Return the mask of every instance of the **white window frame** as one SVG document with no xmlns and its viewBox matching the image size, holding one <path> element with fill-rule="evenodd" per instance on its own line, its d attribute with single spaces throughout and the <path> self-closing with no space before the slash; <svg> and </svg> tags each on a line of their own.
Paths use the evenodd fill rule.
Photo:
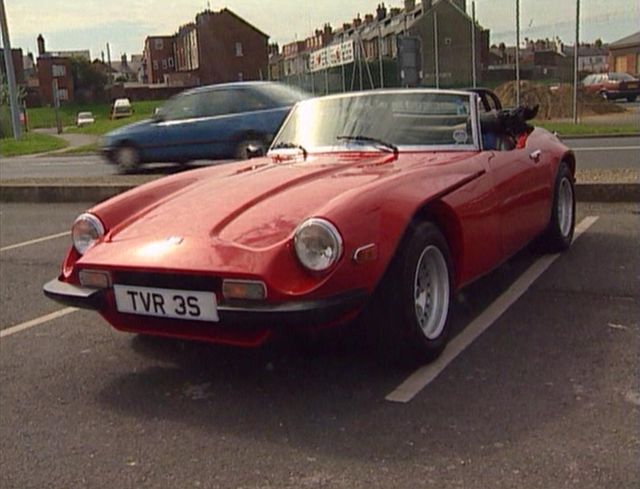
<svg viewBox="0 0 640 489">
<path fill-rule="evenodd" d="M 236 57 L 243 57 L 243 47 L 242 42 L 236 42 L 235 45 L 235 53 Z"/>
<path fill-rule="evenodd" d="M 163 39 L 155 39 L 154 42 L 154 49 L 157 50 L 162 50 L 163 48 Z"/>
</svg>

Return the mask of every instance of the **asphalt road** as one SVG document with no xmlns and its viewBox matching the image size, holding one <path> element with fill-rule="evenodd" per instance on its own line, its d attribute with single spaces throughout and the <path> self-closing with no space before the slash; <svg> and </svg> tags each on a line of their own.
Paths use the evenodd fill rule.
<svg viewBox="0 0 640 489">
<path fill-rule="evenodd" d="M 114 166 L 106 163 L 99 155 L 87 155 L 85 156 L 33 156 L 10 158 L 0 161 L 0 179 L 7 180 L 19 178 L 64 178 L 87 177 L 101 177 L 117 174 Z M 568 146 L 576 150 L 579 168 L 586 170 L 599 169 L 608 170 L 628 168 L 640 169 L 640 137 L 620 138 L 569 139 L 565 141 Z M 154 164 L 143 167 L 139 173 L 144 174 L 164 174 L 180 170 L 178 165 Z M 189 166 L 199 166 L 213 163 L 208 161 L 200 161 Z M 218 164 L 223 162 L 214 162 Z"/>
<path fill-rule="evenodd" d="M 387 403 L 384 399 L 408 374 L 380 365 L 349 336 L 313 346 L 281 341 L 254 352 L 116 333 L 93 312 L 77 311 L 0 338 L 0 486 L 4 488 L 191 488 L 421 488 L 637 488 L 640 482 L 640 389 L 638 385 L 639 295 L 640 273 L 638 207 L 631 205 L 578 205 L 579 221 L 588 215 L 600 217 L 497 321 L 408 404 Z M 3 204 L 0 210 L 0 327 L 1 331 L 63 308 L 41 296 L 41 284 L 56 275 L 69 238 L 61 237 L 12 249 L 6 247 L 63 232 L 85 205 Z M 457 297 L 453 324 L 457 335 L 539 257 L 527 249 Z"/>
</svg>

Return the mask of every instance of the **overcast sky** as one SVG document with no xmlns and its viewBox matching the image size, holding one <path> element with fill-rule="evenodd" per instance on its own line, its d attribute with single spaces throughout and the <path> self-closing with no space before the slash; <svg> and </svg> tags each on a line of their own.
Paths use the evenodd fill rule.
<svg viewBox="0 0 640 489">
<path fill-rule="evenodd" d="M 193 20 L 196 13 L 206 8 L 209 2 L 213 11 L 227 7 L 269 35 L 280 44 L 304 38 L 328 21 L 336 27 L 358 15 L 375 11 L 378 0 L 210 0 L 60 0 L 4 0 L 8 18 L 12 47 L 21 47 L 25 53 L 29 51 L 36 52 L 36 36 L 42 32 L 49 50 L 90 49 L 92 58 L 100 57 L 106 43 L 110 42 L 112 59 L 118 59 L 121 53 L 141 53 L 145 36 L 157 34 L 173 34 L 180 25 Z M 581 0 L 581 40 L 592 41 L 599 37 L 608 42 L 627 36 L 640 29 L 640 4 L 634 0 Z M 574 43 L 575 0 L 521 0 L 521 15 L 522 37 L 540 38 L 560 36 L 565 43 Z M 515 37 L 515 0 L 476 0 L 477 17 L 482 25 L 491 30 L 491 42 L 513 44 Z M 385 2 L 388 7 L 403 7 L 404 0 L 393 0 Z M 466 0 L 470 12 L 471 0 Z"/>
</svg>

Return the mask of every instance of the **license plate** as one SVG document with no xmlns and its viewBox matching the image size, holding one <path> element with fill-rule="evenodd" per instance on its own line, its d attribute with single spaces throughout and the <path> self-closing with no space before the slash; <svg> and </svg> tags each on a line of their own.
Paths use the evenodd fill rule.
<svg viewBox="0 0 640 489">
<path fill-rule="evenodd" d="M 215 294 L 211 292 L 194 291 L 121 285 L 115 284 L 114 288 L 116 307 L 119 312 L 149 316 L 206 321 L 219 321 Z"/>
</svg>

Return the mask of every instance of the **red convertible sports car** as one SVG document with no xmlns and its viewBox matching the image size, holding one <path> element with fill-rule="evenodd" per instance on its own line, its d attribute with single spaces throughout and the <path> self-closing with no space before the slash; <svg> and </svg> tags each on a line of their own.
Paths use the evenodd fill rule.
<svg viewBox="0 0 640 489">
<path fill-rule="evenodd" d="M 46 295 L 67 305 L 95 309 L 118 330 L 250 347 L 260 345 L 276 332 L 341 325 L 361 314 L 366 328 L 399 358 L 423 362 L 434 358 L 443 350 L 449 334 L 449 312 L 455 291 L 493 269 L 534 239 L 554 253 L 568 248 L 573 237 L 575 208 L 574 191 L 575 155 L 554 135 L 524 122 L 535 113 L 525 108 L 503 110 L 493 92 L 397 89 L 335 95 L 299 102 L 288 116 L 266 156 L 170 176 L 139 187 L 100 204 L 80 215 L 72 226 L 72 244 L 63 263 L 60 276 L 43 286 Z"/>
</svg>

